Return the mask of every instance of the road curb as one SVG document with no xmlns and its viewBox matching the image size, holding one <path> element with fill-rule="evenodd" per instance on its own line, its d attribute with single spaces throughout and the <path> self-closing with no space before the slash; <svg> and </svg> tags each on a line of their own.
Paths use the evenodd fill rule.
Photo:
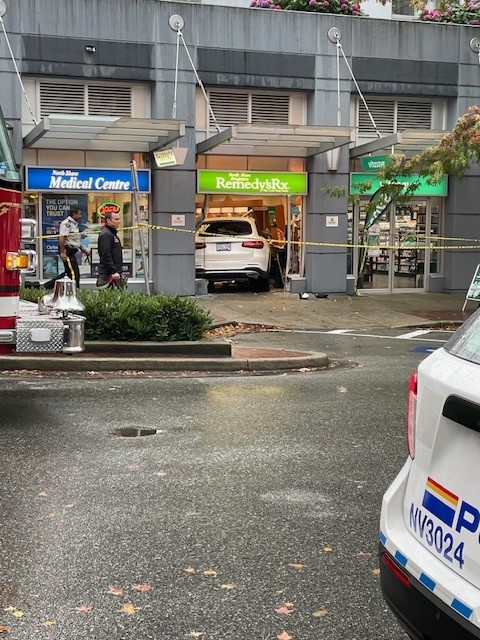
<svg viewBox="0 0 480 640">
<path fill-rule="evenodd" d="M 329 366 L 329 358 L 325 353 L 311 353 L 304 355 L 291 357 L 249 358 L 234 358 L 230 357 L 218 358 L 205 357 L 201 358 L 191 357 L 186 358 L 180 357 L 168 358 L 146 357 L 95 357 L 87 359 L 77 359 L 73 356 L 44 356 L 0 356 L 0 372 L 19 371 L 32 371 L 59 372 L 119 371 L 133 370 L 146 371 L 206 371 L 224 372 L 247 371 L 269 371 L 307 369 L 322 369 Z"/>
</svg>

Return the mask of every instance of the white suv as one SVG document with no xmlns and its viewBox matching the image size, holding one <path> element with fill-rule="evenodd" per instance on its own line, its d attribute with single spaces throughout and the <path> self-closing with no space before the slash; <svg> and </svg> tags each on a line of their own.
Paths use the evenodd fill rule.
<svg viewBox="0 0 480 640">
<path fill-rule="evenodd" d="M 196 231 L 196 239 L 195 264 L 197 278 L 204 278 L 210 282 L 233 281 L 250 281 L 258 291 L 268 291 L 270 287 L 270 246 L 268 240 L 261 236 L 258 232 L 255 220 L 251 218 L 233 217 L 216 217 L 205 219 Z"/>
<path fill-rule="evenodd" d="M 447 344 L 427 357 L 411 377 L 408 404 L 407 435 L 409 458 L 383 498 L 380 528 L 380 556 L 381 588 L 387 602 L 410 637 L 416 640 L 467 640 L 480 638 L 480 311 L 477 311 L 456 333 Z"/>
</svg>

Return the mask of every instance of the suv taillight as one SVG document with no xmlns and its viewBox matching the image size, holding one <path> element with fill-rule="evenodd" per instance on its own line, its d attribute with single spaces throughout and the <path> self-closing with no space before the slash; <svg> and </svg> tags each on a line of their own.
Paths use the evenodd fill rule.
<svg viewBox="0 0 480 640">
<path fill-rule="evenodd" d="M 416 418 L 417 396 L 417 392 L 418 376 L 417 371 L 411 374 L 410 378 L 407 409 L 407 437 L 408 453 L 413 460 L 415 456 L 415 428 Z"/>
<path fill-rule="evenodd" d="M 195 245 L 195 249 L 205 249 L 206 247 L 206 243 L 204 242 L 196 242 Z"/>
<path fill-rule="evenodd" d="M 261 241 L 256 241 L 250 240 L 252 241 L 243 241 L 242 243 L 242 247 L 256 249 L 262 249 L 264 245 L 265 244 Z"/>
</svg>

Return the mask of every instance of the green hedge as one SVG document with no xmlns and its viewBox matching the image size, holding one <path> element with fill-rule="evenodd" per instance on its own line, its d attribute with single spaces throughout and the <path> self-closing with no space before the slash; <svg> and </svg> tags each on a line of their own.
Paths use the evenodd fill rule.
<svg viewBox="0 0 480 640">
<path fill-rule="evenodd" d="M 212 318 L 209 312 L 202 309 L 194 300 L 166 294 L 148 295 L 140 292 L 111 290 L 94 291 L 84 289 L 77 294 L 86 309 L 85 340 L 127 341 L 166 341 L 199 340 L 211 325 Z M 21 299 L 35 302 L 49 292 L 43 289 L 22 288 Z"/>
</svg>

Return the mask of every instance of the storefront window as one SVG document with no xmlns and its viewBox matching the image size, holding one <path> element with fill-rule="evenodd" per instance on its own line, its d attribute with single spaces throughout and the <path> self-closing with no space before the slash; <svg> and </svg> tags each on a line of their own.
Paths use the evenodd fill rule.
<svg viewBox="0 0 480 640">
<path fill-rule="evenodd" d="M 24 199 L 24 216 L 38 219 L 40 235 L 37 251 L 40 257 L 40 261 L 38 277 L 48 280 L 56 277 L 63 272 L 63 264 L 58 254 L 58 235 L 60 224 L 73 208 L 82 210 L 82 217 L 79 223 L 82 246 L 91 250 L 89 258 L 80 253 L 77 257 L 82 278 L 97 278 L 99 259 L 97 249 L 97 238 L 102 225 L 102 212 L 116 210 L 122 217 L 122 225 L 118 232 L 123 246 L 123 269 L 126 276 L 135 278 L 144 276 L 139 232 L 144 234 L 145 253 L 148 260 L 149 234 L 147 229 L 133 229 L 132 193 L 104 193 L 92 192 L 83 194 L 47 193 L 26 193 Z M 139 194 L 139 222 L 148 222 L 148 194 Z"/>
</svg>

